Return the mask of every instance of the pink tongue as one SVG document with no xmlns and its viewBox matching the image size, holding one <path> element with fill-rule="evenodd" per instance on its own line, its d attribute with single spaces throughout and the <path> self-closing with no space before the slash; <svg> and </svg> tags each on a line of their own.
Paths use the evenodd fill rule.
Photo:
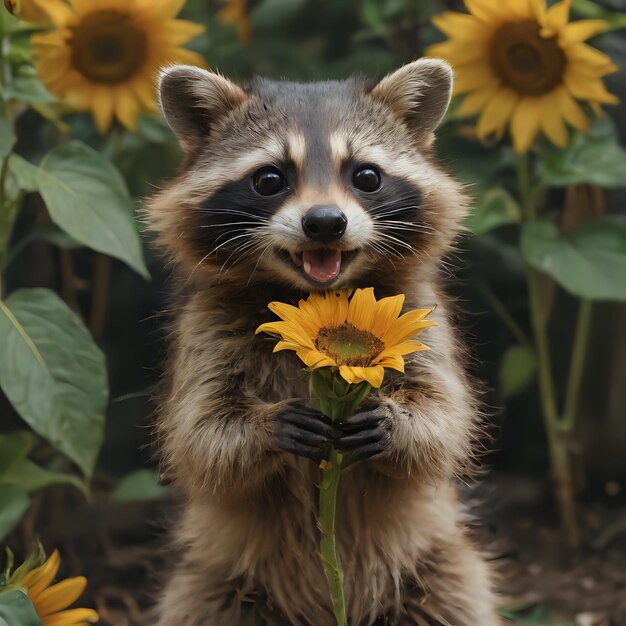
<svg viewBox="0 0 626 626">
<path fill-rule="evenodd" d="M 340 271 L 341 267 L 341 252 L 337 250 L 325 249 L 307 250 L 302 253 L 303 268 L 305 272 L 309 277 L 318 282 L 328 282 L 336 278 Z"/>
</svg>

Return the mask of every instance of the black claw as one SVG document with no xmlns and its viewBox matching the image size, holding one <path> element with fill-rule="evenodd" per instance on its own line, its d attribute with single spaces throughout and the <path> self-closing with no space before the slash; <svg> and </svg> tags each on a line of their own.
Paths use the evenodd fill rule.
<svg viewBox="0 0 626 626">
<path fill-rule="evenodd" d="M 343 453 L 342 467 L 346 468 L 358 462 L 370 459 L 380 454 L 384 451 L 385 447 L 381 442 L 374 443 L 350 450 Z"/>
<path fill-rule="evenodd" d="M 340 425 L 343 431 L 360 430 L 366 428 L 372 428 L 380 424 L 380 422 L 386 417 L 384 412 L 380 407 L 373 410 L 360 412 L 341 420 Z"/>
<path fill-rule="evenodd" d="M 332 442 L 342 434 L 340 430 L 332 425 L 331 421 L 319 411 L 298 403 L 287 405 L 278 415 L 277 441 L 279 450 L 291 453 L 311 459 L 318 463 L 328 456 L 328 451 Z"/>
<path fill-rule="evenodd" d="M 293 440 L 292 438 L 278 436 L 278 446 L 281 451 L 290 453 L 313 460 L 317 465 L 327 456 L 323 451 L 318 448 L 306 445 Z"/>
<path fill-rule="evenodd" d="M 381 425 L 371 429 L 366 429 L 348 434 L 335 440 L 334 444 L 337 449 L 344 451 L 374 443 L 383 443 L 385 439 L 387 432 Z"/>
</svg>

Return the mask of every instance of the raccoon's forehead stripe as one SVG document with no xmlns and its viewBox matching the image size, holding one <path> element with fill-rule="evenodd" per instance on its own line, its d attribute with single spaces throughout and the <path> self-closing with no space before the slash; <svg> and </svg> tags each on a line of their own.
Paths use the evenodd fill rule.
<svg viewBox="0 0 626 626">
<path fill-rule="evenodd" d="M 337 132 L 333 132 L 329 137 L 329 144 L 331 157 L 333 160 L 336 166 L 340 167 L 342 163 L 348 159 L 350 155 L 350 151 L 347 140 L 344 134 Z"/>
<path fill-rule="evenodd" d="M 286 136 L 287 149 L 290 160 L 295 164 L 296 168 L 303 169 L 305 166 L 307 147 L 307 143 L 303 134 L 298 132 L 291 132 Z"/>
</svg>

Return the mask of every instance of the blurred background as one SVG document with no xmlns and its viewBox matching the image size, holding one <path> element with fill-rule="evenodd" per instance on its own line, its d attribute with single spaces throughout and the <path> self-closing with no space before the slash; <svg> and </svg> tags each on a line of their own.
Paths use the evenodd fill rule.
<svg viewBox="0 0 626 626">
<path fill-rule="evenodd" d="M 445 167 L 465 182 L 475 201 L 468 232 L 446 267 L 449 287 L 460 303 L 459 322 L 472 351 L 471 373 L 485 382 L 484 400 L 489 414 L 491 439 L 483 441 L 485 474 L 462 489 L 482 522 L 476 531 L 496 560 L 503 593 L 503 615 L 517 624 L 626 625 L 626 309 L 624 305 L 626 228 L 626 154 L 620 147 L 626 133 L 624 106 L 605 107 L 605 116 L 593 126 L 595 153 L 581 143 L 560 149 L 562 172 L 573 162 L 578 174 L 557 185 L 555 173 L 542 190 L 541 207 L 564 231 L 583 214 L 610 220 L 621 228 L 621 238 L 604 266 L 617 282 L 616 295 L 593 299 L 579 378 L 576 423 L 567 443 L 577 504 L 578 548 L 563 533 L 550 477 L 550 456 L 539 388 L 527 283 L 527 262 L 520 246 L 515 155 L 508 140 L 478 142 L 472 120 L 455 115 L 455 103 L 438 134 L 437 151 Z M 83 321 L 106 358 L 109 394 L 102 441 L 87 496 L 76 486 L 60 484 L 30 490 L 28 506 L 6 528 L 4 542 L 25 557 L 38 535 L 49 552 L 56 546 L 64 556 L 66 574 L 86 574 L 90 584 L 83 603 L 98 609 L 103 623 L 118 626 L 143 624 L 158 579 L 166 570 L 164 527 L 175 518 L 176 503 L 159 481 L 151 425 L 167 337 L 168 269 L 153 251 L 140 219 L 134 222 L 141 239 L 148 279 L 123 261 L 89 249 L 49 219 L 42 193 L 26 193 L 13 229 L 3 280 L 4 295 L 35 287 L 53 290 Z M 207 27 L 186 46 L 204 57 L 207 66 L 241 82 L 256 74 L 298 80 L 341 78 L 356 73 L 377 77 L 423 54 L 427 47 L 446 38 L 430 19 L 446 10 L 467 12 L 462 3 L 451 0 L 241 0 L 230 2 L 186 0 L 179 17 Z M 29 106 L 15 119 L 15 153 L 34 164 L 61 142 L 76 138 L 110 159 L 122 175 L 137 213 L 143 201 L 173 177 L 182 156 L 173 136 L 157 116 L 142 115 L 136 132 L 126 132 L 117 121 L 102 135 L 88 114 Z M 580 292 L 552 275 L 541 287 L 557 402 L 565 401 L 574 339 L 579 328 Z M 73 461 L 59 458 L 45 436 L 35 439 L 28 457 L 49 470 L 80 476 Z M 619 68 L 626 68 L 626 31 L 615 27 L 593 39 L 593 46 L 606 53 Z M 572 19 L 626 14 L 625 0 L 574 3 Z M 0 432 L 6 435 L 28 429 L 17 404 L 0 391 Z M 608 91 L 626 100 L 626 76 L 621 69 L 605 78 Z M 614 176 L 607 183 L 587 175 L 608 154 Z M 564 262 L 580 277 L 587 269 L 576 265 L 577 251 Z M 549 162 L 537 157 L 537 167 L 550 170 Z M 609 248 L 601 244 L 594 259 Z"/>
</svg>

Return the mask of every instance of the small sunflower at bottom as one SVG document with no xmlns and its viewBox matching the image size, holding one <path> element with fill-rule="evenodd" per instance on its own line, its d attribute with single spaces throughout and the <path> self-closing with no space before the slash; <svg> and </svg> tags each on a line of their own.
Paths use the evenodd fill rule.
<svg viewBox="0 0 626 626">
<path fill-rule="evenodd" d="M 61 563 L 59 552 L 55 550 L 52 554 L 43 564 L 35 566 L 43 560 L 42 556 L 43 552 L 39 546 L 28 560 L 11 575 L 6 577 L 6 583 L 1 591 L 12 590 L 19 590 L 27 594 L 43 626 L 84 626 L 98 622 L 99 618 L 98 614 L 94 609 L 82 608 L 68 609 L 84 592 L 87 582 L 86 578 L 81 576 L 69 578 L 53 584 Z"/>
</svg>

